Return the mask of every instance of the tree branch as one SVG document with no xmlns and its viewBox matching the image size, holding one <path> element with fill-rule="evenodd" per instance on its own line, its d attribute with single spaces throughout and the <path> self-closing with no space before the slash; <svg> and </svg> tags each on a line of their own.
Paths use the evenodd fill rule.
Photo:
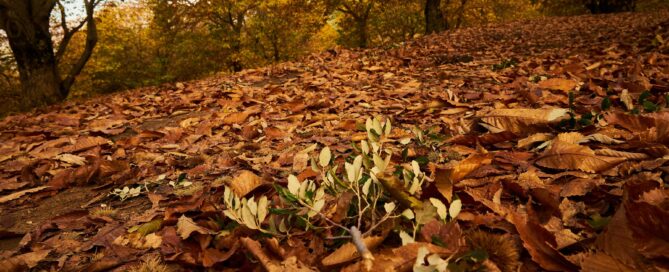
<svg viewBox="0 0 669 272">
<path fill-rule="evenodd" d="M 75 80 L 76 76 L 80 74 L 88 60 L 89 60 L 98 41 L 97 28 L 94 16 L 95 7 L 103 0 L 83 0 L 87 15 L 85 20 L 87 31 L 85 47 L 81 55 L 75 64 L 65 78 L 61 83 L 61 94 L 66 98 L 69 92 L 69 91 Z"/>
<path fill-rule="evenodd" d="M 61 27 L 63 30 L 63 37 L 56 51 L 55 58 L 57 63 L 59 63 L 63 56 L 73 36 L 85 25 L 87 20 L 83 20 L 76 26 L 72 29 L 68 28 L 67 23 L 65 9 L 60 0 L 57 0 L 56 3 L 57 4 L 61 14 Z"/>
</svg>

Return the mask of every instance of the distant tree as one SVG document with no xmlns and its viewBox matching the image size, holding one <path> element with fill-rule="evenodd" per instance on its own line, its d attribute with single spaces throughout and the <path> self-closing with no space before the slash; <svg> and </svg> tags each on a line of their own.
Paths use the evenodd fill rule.
<svg viewBox="0 0 669 272">
<path fill-rule="evenodd" d="M 424 13 L 425 19 L 425 30 L 427 34 L 431 33 L 445 31 L 448 27 L 447 21 L 445 19 L 443 13 L 441 9 L 441 0 L 426 0 L 425 3 Z"/>
<path fill-rule="evenodd" d="M 625 11 L 633 11 L 635 8 L 636 0 L 586 0 L 584 4 L 587 9 L 593 14 L 606 13 L 620 12 Z"/>
<path fill-rule="evenodd" d="M 58 102 L 66 98 L 76 77 L 81 71 L 90 57 L 97 42 L 97 35 L 96 22 L 93 16 L 96 6 L 104 0 L 82 0 L 86 17 L 74 26 L 69 26 L 65 9 L 61 0 L 0 0 L 0 29 L 4 30 L 18 68 L 22 92 L 20 105 L 22 110 Z M 58 71 L 58 64 L 68 47 L 71 38 L 85 26 L 86 28 L 86 40 L 85 47 L 78 59 L 63 78 Z M 60 14 L 61 39 L 55 51 L 50 28 L 51 13 L 57 7 Z"/>
<path fill-rule="evenodd" d="M 337 10 L 346 15 L 349 22 L 350 30 L 353 34 L 347 42 L 348 46 L 364 48 L 368 46 L 369 38 L 369 20 L 372 14 L 372 9 L 381 1 L 373 0 L 340 0 Z"/>
<path fill-rule="evenodd" d="M 556 15 L 571 15 L 580 14 L 588 12 L 592 14 L 611 13 L 615 12 L 634 11 L 636 7 L 637 1 L 635 0 L 530 0 L 534 4 L 539 3 L 545 14 Z"/>
<path fill-rule="evenodd" d="M 256 8 L 253 15 L 249 18 L 248 31 L 251 46 L 255 53 L 263 58 L 267 61 L 276 62 L 295 58 L 307 50 L 308 42 L 326 22 L 327 18 L 325 12 L 327 7 L 321 1 L 301 0 L 280 1 L 274 0 L 272 1 L 265 1 Z"/>
<path fill-rule="evenodd" d="M 249 15 L 262 1 L 256 0 L 202 0 L 200 3 L 205 19 L 206 17 L 213 29 L 214 34 L 222 37 L 222 42 L 228 44 L 231 51 L 230 61 L 230 65 L 233 71 L 240 71 L 244 67 L 241 59 L 242 49 L 242 42 L 243 36 Z"/>
</svg>

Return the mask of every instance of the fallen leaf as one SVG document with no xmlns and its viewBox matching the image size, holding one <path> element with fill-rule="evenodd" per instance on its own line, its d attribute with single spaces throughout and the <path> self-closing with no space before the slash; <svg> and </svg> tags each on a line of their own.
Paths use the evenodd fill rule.
<svg viewBox="0 0 669 272">
<path fill-rule="evenodd" d="M 353 243 L 349 242 L 339 247 L 337 250 L 336 250 L 327 256 L 321 261 L 324 266 L 330 266 L 344 263 L 358 258 L 361 256 L 356 247 Z M 386 237 L 378 236 L 363 237 L 363 242 L 369 250 L 372 250 L 381 244 L 381 243 Z"/>
<path fill-rule="evenodd" d="M 183 215 L 178 219 L 177 223 L 176 228 L 177 226 L 177 232 L 183 240 L 185 240 L 194 232 L 196 232 L 202 234 L 212 234 L 210 233 L 212 232 L 207 229 L 196 224 L 193 220 L 189 218 L 184 215 Z"/>
<path fill-rule="evenodd" d="M 544 269 L 552 271 L 579 271 L 579 267 L 567 260 L 560 252 L 556 250 L 556 245 L 555 236 L 540 225 L 520 214 L 516 212 L 511 214 L 512 222 L 516 227 L 524 246 L 529 252 L 532 259 L 540 265 Z"/>
<path fill-rule="evenodd" d="M 42 261 L 47 257 L 52 250 L 48 249 L 36 250 L 38 251 L 30 252 L 26 253 L 1 260 L 0 261 L 0 271 L 4 272 L 5 271 L 9 272 L 14 271 L 21 271 L 34 268 Z"/>
<path fill-rule="evenodd" d="M 525 135 L 531 133 L 549 129 L 549 125 L 556 123 L 567 116 L 569 109 L 557 108 L 549 108 L 545 109 L 494 109 L 480 114 L 481 121 L 486 124 L 497 129 L 507 131 L 521 135 Z"/>
<path fill-rule="evenodd" d="M 246 237 L 242 237 L 240 241 L 245 248 L 257 259 L 268 272 L 296 271 L 297 272 L 306 272 L 317 271 L 302 264 L 296 257 L 292 256 L 281 262 L 272 258 L 265 252 L 260 243 L 252 239 Z"/>
<path fill-rule="evenodd" d="M 551 79 L 544 80 L 538 83 L 538 86 L 545 89 L 555 90 L 559 90 L 564 91 L 566 94 L 570 91 L 574 90 L 578 83 L 572 80 L 560 78 L 549 78 Z"/>
<path fill-rule="evenodd" d="M 19 198 L 27 194 L 33 193 L 41 191 L 50 187 L 51 186 L 41 186 L 33 188 L 32 188 L 12 193 L 12 194 L 7 195 L 0 197 L 0 204 L 8 202 Z"/>
<path fill-rule="evenodd" d="M 626 160 L 626 158 L 601 156 L 596 155 L 594 151 L 588 147 L 561 141 L 553 141 L 550 149 L 545 152 L 537 159 L 536 164 L 540 166 L 554 169 L 573 170 L 579 170 L 591 173 L 597 173 L 609 169 Z"/>
<path fill-rule="evenodd" d="M 258 176 L 252 172 L 247 170 L 241 170 L 231 181 L 227 182 L 228 185 L 232 190 L 238 197 L 243 197 L 264 183 L 261 177 Z"/>
</svg>

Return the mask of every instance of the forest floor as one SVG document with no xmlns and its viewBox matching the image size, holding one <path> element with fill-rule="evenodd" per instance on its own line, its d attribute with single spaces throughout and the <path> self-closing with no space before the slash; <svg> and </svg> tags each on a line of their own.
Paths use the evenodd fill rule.
<svg viewBox="0 0 669 272">
<path fill-rule="evenodd" d="M 0 271 L 113 271 L 250 270 L 289 271 L 334 270 L 359 271 L 369 265 L 377 271 L 432 269 L 510 271 L 657 271 L 669 269 L 669 190 L 664 182 L 669 178 L 669 11 L 651 13 L 549 18 L 451 31 L 383 49 L 355 50 L 339 49 L 260 69 L 246 70 L 235 75 L 130 91 L 79 102 L 68 102 L 28 114 L 10 116 L 0 121 Z M 364 232 L 362 239 L 374 259 L 349 244 L 355 226 Z M 342 176 L 337 186 L 330 177 Z"/>
</svg>

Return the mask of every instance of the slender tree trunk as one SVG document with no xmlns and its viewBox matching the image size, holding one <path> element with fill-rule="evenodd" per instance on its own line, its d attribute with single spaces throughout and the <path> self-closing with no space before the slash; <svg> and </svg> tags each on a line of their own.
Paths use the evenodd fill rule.
<svg viewBox="0 0 669 272">
<path fill-rule="evenodd" d="M 362 48 L 366 48 L 368 44 L 367 29 L 367 18 L 363 17 L 356 19 L 356 29 L 358 42 L 358 46 Z"/>
<path fill-rule="evenodd" d="M 442 12 L 440 7 L 441 3 L 441 0 L 426 0 L 424 11 L 426 26 L 425 24 L 426 33 L 430 34 L 431 33 L 440 32 L 446 30 L 447 26 Z"/>
<path fill-rule="evenodd" d="M 457 19 L 455 24 L 455 28 L 457 28 L 461 27 L 464 20 L 464 14 L 465 6 L 468 0 L 461 0 L 460 3 L 460 4 L 457 10 Z"/>
<path fill-rule="evenodd" d="M 36 107 L 52 104 L 61 101 L 66 97 L 66 92 L 60 87 L 60 77 L 57 70 L 55 57 L 50 33 L 47 28 L 37 24 L 17 26 L 12 21 L 6 32 L 8 37 L 9 43 L 14 55 L 20 75 L 22 94 L 21 110 L 27 110 Z"/>
<path fill-rule="evenodd" d="M 636 0 L 590 0 L 585 2 L 586 8 L 593 14 L 608 13 L 628 11 L 634 11 L 636 2 Z"/>
</svg>

